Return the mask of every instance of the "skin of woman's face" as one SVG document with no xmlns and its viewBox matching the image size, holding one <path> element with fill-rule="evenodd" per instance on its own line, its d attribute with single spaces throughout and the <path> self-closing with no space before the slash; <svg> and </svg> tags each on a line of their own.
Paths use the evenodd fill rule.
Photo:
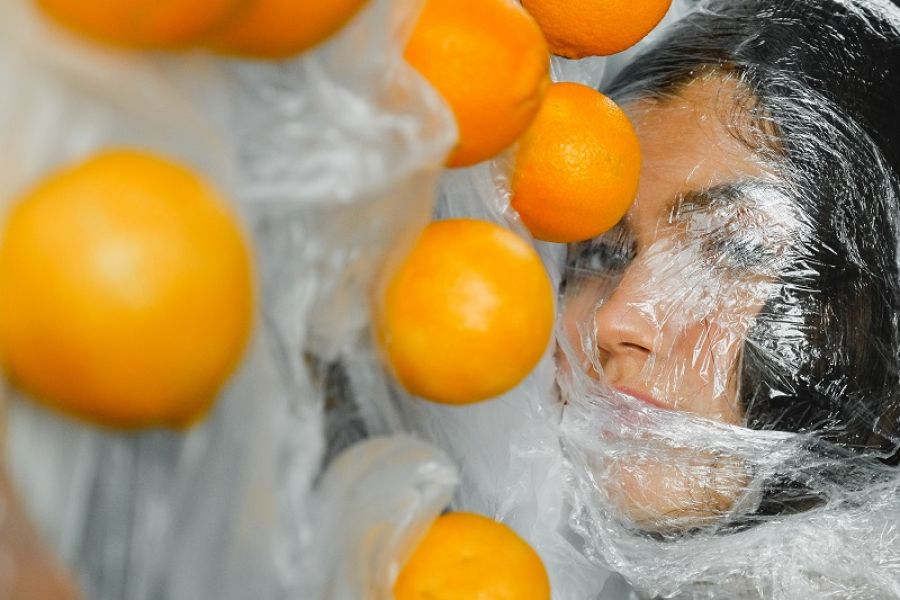
<svg viewBox="0 0 900 600">
<path fill-rule="evenodd" d="M 572 349 L 569 364 L 603 386 L 612 398 L 630 397 L 633 402 L 655 410 L 680 411 L 725 424 L 743 426 L 744 418 L 738 392 L 741 352 L 748 331 L 768 296 L 773 278 L 766 271 L 766 235 L 784 225 L 780 211 L 761 206 L 741 190 L 764 189 L 770 175 L 734 129 L 743 127 L 733 107 L 748 97 L 740 83 L 722 76 L 709 74 L 691 82 L 665 100 L 642 100 L 622 105 L 631 118 L 641 142 L 643 161 L 638 196 L 623 222 L 607 235 L 571 248 L 563 308 L 563 329 Z M 748 479 L 739 459 L 690 448 L 654 450 L 652 439 L 643 450 L 606 462 L 607 495 L 626 517 L 649 529 L 694 526 L 729 511 Z"/>
</svg>

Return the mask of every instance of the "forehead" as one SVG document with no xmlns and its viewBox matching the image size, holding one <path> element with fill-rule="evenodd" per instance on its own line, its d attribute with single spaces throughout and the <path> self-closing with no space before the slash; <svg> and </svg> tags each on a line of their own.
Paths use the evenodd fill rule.
<svg viewBox="0 0 900 600">
<path fill-rule="evenodd" d="M 639 238 L 654 232 L 661 219 L 666 219 L 675 201 L 684 194 L 763 175 L 765 170 L 759 159 L 741 140 L 751 126 L 751 122 L 739 108 L 748 104 L 749 90 L 733 78 L 722 75 L 706 75 L 685 85 L 676 93 L 661 99 L 638 100 L 622 106 L 631 118 L 641 143 L 642 153 L 642 170 L 637 199 L 627 215 L 628 222 Z"/>
</svg>

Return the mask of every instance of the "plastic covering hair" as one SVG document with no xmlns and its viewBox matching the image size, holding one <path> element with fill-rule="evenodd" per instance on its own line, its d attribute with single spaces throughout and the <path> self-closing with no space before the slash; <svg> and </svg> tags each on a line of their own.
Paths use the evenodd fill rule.
<svg viewBox="0 0 900 600">
<path fill-rule="evenodd" d="M 610 61 L 604 77 L 596 62 L 555 62 L 555 77 L 598 85 L 630 113 L 645 148 L 640 197 L 626 220 L 607 234 L 567 249 L 539 244 L 561 287 L 558 346 L 524 386 L 491 404 L 461 415 L 438 407 L 402 406 L 415 428 L 447 449 L 464 468 L 455 506 L 476 508 L 516 525 L 541 552 L 550 567 L 556 598 L 676 597 L 681 598 L 894 598 L 900 593 L 900 474 L 895 466 L 900 435 L 900 123 L 900 8 L 886 1 L 712 0 L 676 3 L 667 27 L 642 45 L 621 71 Z M 508 206 L 506 159 L 443 179 L 440 215 L 478 214 L 523 229 Z"/>
<path fill-rule="evenodd" d="M 21 401 L 11 402 L 8 462 L 12 479 L 58 557 L 76 573 L 87 597 L 100 599 L 389 598 L 392 578 L 431 520 L 447 505 L 491 516 L 510 525 L 539 551 L 549 571 L 555 600 L 679 598 L 870 599 L 900 597 L 900 482 L 896 465 L 900 440 L 900 130 L 900 9 L 884 0 L 676 0 L 663 25 L 636 48 L 611 59 L 553 60 L 554 79 L 581 81 L 611 94 L 633 118 L 644 148 L 644 179 L 638 201 L 624 223 L 597 239 L 571 246 L 536 243 L 560 293 L 557 343 L 523 384 L 497 400 L 465 408 L 433 405 L 410 397 L 387 379 L 372 350 L 367 313 L 384 259 L 407 246 L 432 213 L 429 193 L 453 132 L 448 109 L 401 62 L 402 41 L 420 1 L 375 0 L 335 42 L 301 60 L 265 66 L 193 56 L 124 55 L 82 44 L 40 23 L 25 0 L 10 0 L 0 7 L 0 81 L 16 82 L 0 100 L 0 195 L 4 200 L 54 166 L 109 144 L 139 144 L 191 163 L 233 199 L 256 239 L 263 303 L 255 348 L 209 421 L 186 434 L 154 432 L 124 436 L 69 423 Z M 529 235 L 508 204 L 509 155 L 441 176 L 436 217 L 480 216 Z M 0 551 L 11 539 L 0 531 Z"/>
<path fill-rule="evenodd" d="M 570 249 L 562 320 L 573 323 L 563 335 L 560 386 L 566 403 L 561 435 L 575 486 L 571 524 L 582 535 L 587 555 L 625 576 L 638 590 L 667 597 L 790 598 L 888 598 L 900 593 L 896 452 L 900 438 L 900 280 L 898 273 L 900 138 L 895 117 L 900 83 L 900 9 L 884 2 L 704 1 L 620 75 L 609 91 L 640 123 L 663 111 L 694 112 L 688 126 L 707 132 L 705 157 L 721 167 L 681 166 L 680 139 L 668 139 L 669 160 L 651 148 L 644 178 L 685 178 L 652 225 L 626 220 L 615 231 Z M 643 195 L 635 207 L 654 203 Z"/>
</svg>

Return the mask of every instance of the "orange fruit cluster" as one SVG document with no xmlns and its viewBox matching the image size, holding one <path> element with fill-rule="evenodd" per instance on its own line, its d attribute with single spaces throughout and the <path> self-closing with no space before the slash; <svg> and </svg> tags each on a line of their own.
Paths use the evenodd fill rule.
<svg viewBox="0 0 900 600">
<path fill-rule="evenodd" d="M 250 251 L 233 215 L 212 189 L 189 170 L 166 159 L 145 152 L 118 150 L 104 152 L 48 177 L 16 202 L 5 224 L 0 243 L 0 358 L 11 379 L 37 400 L 62 411 L 107 426 L 134 428 L 160 425 L 183 426 L 201 418 L 235 368 L 248 341 L 255 308 Z"/>
<path fill-rule="evenodd" d="M 522 0 L 522 4 L 535 18 L 544 32 L 554 54 L 573 59 L 589 56 L 606 56 L 618 53 L 630 48 L 650 33 L 661 21 L 671 6 L 671 0 Z"/>
<path fill-rule="evenodd" d="M 72 30 L 97 40 L 123 46 L 145 49 L 173 49 L 194 46 L 210 46 L 222 52 L 256 58 L 285 58 L 311 48 L 335 33 L 363 7 L 368 0 L 330 0 L 326 1 L 298 0 L 35 0 L 39 7 L 54 20 Z"/>
<path fill-rule="evenodd" d="M 492 398 L 514 387 L 524 379 L 535 366 L 548 346 L 555 319 L 554 291 L 539 256 L 529 244 L 511 231 L 484 221 L 460 219 L 436 222 L 429 225 L 397 269 L 391 272 L 386 289 L 378 304 L 375 320 L 380 343 L 397 378 L 413 394 L 432 401 L 449 404 L 467 404 Z"/>
<path fill-rule="evenodd" d="M 615 226 L 627 212 L 636 197 L 640 175 L 641 161 L 640 143 L 628 117 L 613 101 L 590 87 L 573 83 L 558 83 L 551 86 L 540 112 L 532 125 L 520 141 L 511 182 L 512 190 L 511 204 L 537 239 L 554 242 L 577 242 L 600 235 Z"/>
<path fill-rule="evenodd" d="M 493 157 L 514 143 L 536 115 L 549 82 L 549 52 L 541 30 L 532 18 L 516 3 L 506 0 L 427 0 L 404 54 L 409 63 L 436 88 L 453 110 L 459 130 L 459 141 L 446 163 L 450 167 L 469 166 Z"/>
<path fill-rule="evenodd" d="M 458 600 L 465 599 L 550 600 L 550 585 L 544 565 L 535 551 L 511 529 L 504 525 L 482 516 L 468 513 L 449 513 L 436 520 L 400 574 L 394 585 L 395 600 Z"/>
</svg>

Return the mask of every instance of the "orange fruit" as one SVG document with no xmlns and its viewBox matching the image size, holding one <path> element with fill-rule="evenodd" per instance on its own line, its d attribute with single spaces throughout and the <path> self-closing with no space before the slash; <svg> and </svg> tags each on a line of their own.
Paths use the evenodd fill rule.
<svg viewBox="0 0 900 600">
<path fill-rule="evenodd" d="M 398 268 L 391 272 L 385 292 L 380 299 L 375 320 L 381 345 L 397 378 L 411 393 L 432 401 L 449 404 L 467 404 L 494 397 L 516 386 L 535 366 L 547 347 L 554 324 L 554 292 L 540 258 L 531 246 L 511 231 L 485 221 L 458 219 L 433 223 L 427 227 Z"/>
<path fill-rule="evenodd" d="M 427 0 L 404 54 L 408 62 L 437 89 L 453 110 L 459 131 L 459 141 L 447 161 L 447 166 L 458 167 L 472 165 L 495 156 L 513 143 L 525 130 L 536 114 L 549 81 L 549 52 L 541 31 L 532 18 L 513 0 Z"/>
<path fill-rule="evenodd" d="M 217 27 L 235 11 L 246 0 L 34 0 L 47 15 L 68 28 L 89 37 L 103 41 L 126 46 L 144 48 L 167 48 L 184 46 L 194 43 Z"/>
<path fill-rule="evenodd" d="M 522 4 L 535 18 L 543 30 L 553 53 L 567 58 L 576 59 L 588 56 L 608 56 L 630 48 L 650 33 L 661 21 L 671 6 L 671 0 L 522 0 Z"/>
<path fill-rule="evenodd" d="M 641 157 L 640 143 L 628 117 L 614 102 L 594 89 L 576 83 L 556 83 L 551 86 L 540 112 L 532 125 L 520 141 L 511 182 L 512 192 L 511 203 L 535 237 L 540 240 L 565 243 L 586 240 L 608 231 L 623 218 L 636 197 L 640 175 Z"/>
<path fill-rule="evenodd" d="M 213 190 L 188 169 L 155 155 L 131 150 L 105 151 L 46 178 L 14 204 L 0 238 L 0 357 L 11 379 L 36 399 L 49 406 L 103 425 L 132 428 L 156 425 L 184 426 L 202 417 L 237 364 L 247 343 L 253 317 L 253 281 L 249 249 L 234 217 Z"/>
<path fill-rule="evenodd" d="M 449 513 L 437 519 L 400 573 L 394 587 L 395 600 L 461 600 L 465 599 L 550 600 L 550 587 L 548 577 L 541 559 L 532 548 L 507 526 L 482 516 L 468 513 Z"/>
<path fill-rule="evenodd" d="M 223 52 L 257 58 L 282 58 L 291 56 L 314 46 L 336 32 L 344 25 L 366 4 L 368 0 L 251 0 L 222 30 L 213 36 L 211 44 L 214 48 Z"/>
</svg>

